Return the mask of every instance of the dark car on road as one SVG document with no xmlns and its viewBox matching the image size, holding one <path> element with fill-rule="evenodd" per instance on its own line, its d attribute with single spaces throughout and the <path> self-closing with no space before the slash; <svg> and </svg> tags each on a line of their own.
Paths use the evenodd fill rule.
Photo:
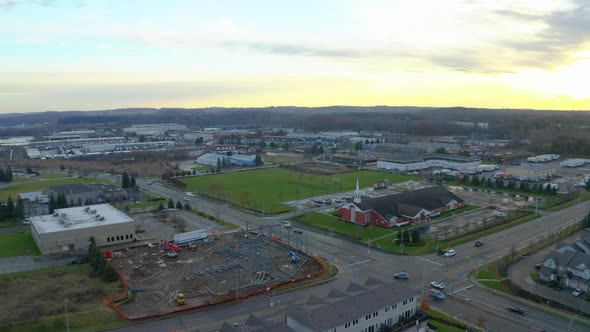
<svg viewBox="0 0 590 332">
<path fill-rule="evenodd" d="M 409 273 L 405 272 L 398 272 L 400 273 L 396 273 L 393 275 L 394 279 L 409 279 Z"/>
<path fill-rule="evenodd" d="M 507 310 L 510 312 L 521 315 L 524 315 L 524 311 L 518 306 L 512 306 L 507 308 Z"/>
<path fill-rule="evenodd" d="M 445 250 L 441 249 L 440 249 L 435 253 L 438 255 L 443 255 L 447 252 Z"/>
<path fill-rule="evenodd" d="M 483 246 L 483 242 L 482 241 L 478 241 L 475 243 L 475 247 L 479 247 Z"/>
</svg>

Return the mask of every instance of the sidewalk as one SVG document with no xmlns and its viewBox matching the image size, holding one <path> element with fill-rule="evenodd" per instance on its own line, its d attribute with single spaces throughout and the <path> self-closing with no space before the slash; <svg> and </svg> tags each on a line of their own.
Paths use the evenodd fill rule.
<svg viewBox="0 0 590 332">
<path fill-rule="evenodd" d="M 543 285 L 537 283 L 532 280 L 529 275 L 531 273 L 538 273 L 534 265 L 542 262 L 548 253 L 556 248 L 556 244 L 553 244 L 511 265 L 508 272 L 508 276 L 512 283 L 525 290 L 543 297 L 547 299 L 552 300 L 577 309 L 587 314 L 590 314 L 590 302 L 584 300 L 583 297 L 575 297 L 571 295 L 573 289 L 568 288 L 558 291 Z M 589 233 L 582 231 L 560 241 L 569 244 L 573 243 Z"/>
</svg>

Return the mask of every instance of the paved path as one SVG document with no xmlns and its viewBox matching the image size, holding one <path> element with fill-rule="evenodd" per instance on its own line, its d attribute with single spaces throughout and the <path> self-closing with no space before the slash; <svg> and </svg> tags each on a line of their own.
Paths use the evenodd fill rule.
<svg viewBox="0 0 590 332">
<path fill-rule="evenodd" d="M 64 266 L 76 256 L 69 257 L 65 256 L 19 256 L 0 259 L 0 274 L 5 274 L 47 268 L 62 266 Z"/>
</svg>

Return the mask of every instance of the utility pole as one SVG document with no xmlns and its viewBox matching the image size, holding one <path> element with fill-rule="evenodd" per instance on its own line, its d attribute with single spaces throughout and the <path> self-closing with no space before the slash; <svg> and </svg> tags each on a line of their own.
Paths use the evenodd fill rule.
<svg viewBox="0 0 590 332">
<path fill-rule="evenodd" d="M 69 321 L 67 307 L 68 299 L 66 298 L 64 302 L 65 306 L 66 323 L 67 328 L 67 332 L 69 332 L 70 331 L 69 326 Z"/>
<path fill-rule="evenodd" d="M 235 292 L 236 300 L 238 300 L 238 271 L 236 268 L 235 273 Z"/>
</svg>

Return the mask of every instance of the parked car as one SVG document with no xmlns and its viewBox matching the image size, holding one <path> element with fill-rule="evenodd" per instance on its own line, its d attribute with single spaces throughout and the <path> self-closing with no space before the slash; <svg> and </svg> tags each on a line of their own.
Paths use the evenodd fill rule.
<svg viewBox="0 0 590 332">
<path fill-rule="evenodd" d="M 475 247 L 479 247 L 483 246 L 483 242 L 482 241 L 478 241 L 475 243 Z"/>
<path fill-rule="evenodd" d="M 22 223 L 26 225 L 29 225 L 31 223 L 30 218 L 25 218 Z"/>
<path fill-rule="evenodd" d="M 522 309 L 518 306 L 512 306 L 507 308 L 507 310 L 510 312 L 521 315 L 524 315 L 524 310 Z"/>
<path fill-rule="evenodd" d="M 445 285 L 443 282 L 433 281 L 430 283 L 431 288 L 432 287 L 440 290 L 444 289 Z"/>
<path fill-rule="evenodd" d="M 394 279 L 409 279 L 409 273 L 405 272 L 398 272 L 393 275 Z"/>
<path fill-rule="evenodd" d="M 447 252 L 445 250 L 441 249 L 440 249 L 435 253 L 438 255 L 443 255 Z"/>
<path fill-rule="evenodd" d="M 455 256 L 456 255 L 456 251 L 453 249 L 451 249 L 445 253 L 444 256 L 448 258 L 451 257 Z"/>
<path fill-rule="evenodd" d="M 168 251 L 166 254 L 167 257 L 169 258 L 173 258 L 178 256 L 178 253 L 175 251 Z"/>
<path fill-rule="evenodd" d="M 331 203 L 333 202 L 329 199 L 326 199 L 324 202 L 324 204 L 329 205 L 333 204 Z"/>
<path fill-rule="evenodd" d="M 445 298 L 445 297 L 444 293 L 440 291 L 435 289 L 431 289 L 430 292 L 431 297 L 432 297 L 436 300 L 444 300 Z"/>
<path fill-rule="evenodd" d="M 292 224 L 290 223 L 283 223 L 283 227 L 288 228 L 292 228 Z"/>
<path fill-rule="evenodd" d="M 500 218 L 506 217 L 506 214 L 503 212 L 499 212 L 499 211 L 495 213 L 496 218 L 497 217 L 501 217 Z"/>
<path fill-rule="evenodd" d="M 578 288 L 576 288 L 572 293 L 572 294 L 574 297 L 578 297 L 582 295 L 585 292 L 582 289 Z"/>
<path fill-rule="evenodd" d="M 297 234 L 301 234 L 304 232 L 300 229 L 295 229 L 293 232 Z"/>
</svg>

